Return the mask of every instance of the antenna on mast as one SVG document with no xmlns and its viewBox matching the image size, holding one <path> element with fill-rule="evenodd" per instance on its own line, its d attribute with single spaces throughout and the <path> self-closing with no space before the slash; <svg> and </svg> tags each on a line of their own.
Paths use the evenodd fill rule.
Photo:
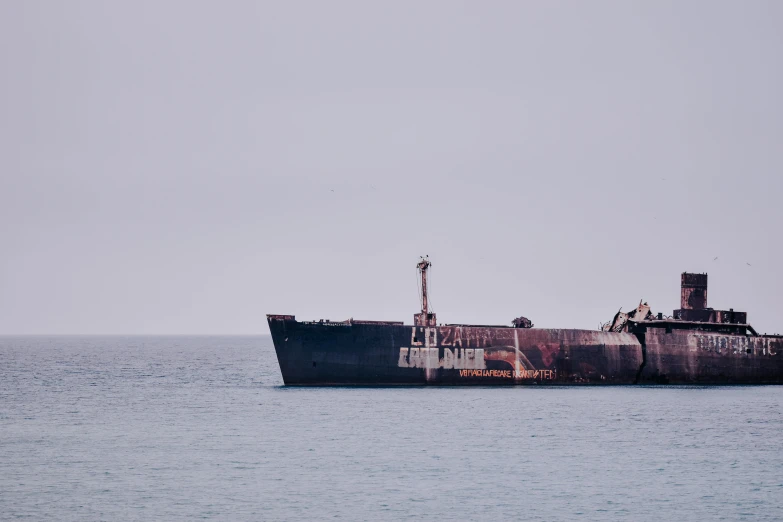
<svg viewBox="0 0 783 522">
<path fill-rule="evenodd" d="M 436 317 L 435 313 L 430 313 L 429 308 L 427 288 L 427 273 L 432 264 L 429 260 L 427 256 L 421 256 L 417 266 L 421 279 L 421 312 L 414 315 L 414 325 L 419 326 L 436 326 Z"/>
</svg>

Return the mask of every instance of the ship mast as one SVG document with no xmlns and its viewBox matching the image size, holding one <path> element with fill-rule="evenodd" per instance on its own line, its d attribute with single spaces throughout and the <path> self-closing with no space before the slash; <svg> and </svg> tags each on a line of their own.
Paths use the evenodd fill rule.
<svg viewBox="0 0 783 522">
<path fill-rule="evenodd" d="M 421 279 L 421 313 L 425 314 L 429 313 L 428 299 L 427 292 L 427 272 L 432 263 L 427 259 L 429 258 L 422 257 L 420 262 L 417 265 Z"/>
<path fill-rule="evenodd" d="M 422 256 L 417 266 L 421 279 L 421 312 L 414 315 L 414 324 L 417 326 L 436 326 L 436 317 L 434 313 L 430 313 L 429 308 L 427 288 L 427 272 L 431 265 L 428 256 Z"/>
</svg>

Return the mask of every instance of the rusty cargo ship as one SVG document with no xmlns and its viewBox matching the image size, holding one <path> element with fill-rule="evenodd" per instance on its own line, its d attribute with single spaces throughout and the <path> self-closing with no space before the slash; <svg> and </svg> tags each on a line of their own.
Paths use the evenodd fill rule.
<svg viewBox="0 0 783 522">
<path fill-rule="evenodd" d="M 419 261 L 421 311 L 415 315 L 412 326 L 396 321 L 345 320 L 296 321 L 296 316 L 268 314 L 267 319 L 285 385 L 564 385 L 595 384 L 599 385 L 664 384 L 783 384 L 783 335 L 759 335 L 748 322 L 746 312 L 712 309 L 707 306 L 707 274 L 681 273 L 681 307 L 668 316 L 654 313 L 645 301 L 627 313 L 619 311 L 598 330 L 536 328 L 527 318 L 519 317 L 509 326 L 438 324 L 428 302 L 427 276 L 431 263 L 427 257 Z"/>
</svg>

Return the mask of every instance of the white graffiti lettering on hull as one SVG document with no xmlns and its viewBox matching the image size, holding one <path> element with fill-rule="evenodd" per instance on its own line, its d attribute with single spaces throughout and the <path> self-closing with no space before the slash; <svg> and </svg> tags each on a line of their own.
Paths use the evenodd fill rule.
<svg viewBox="0 0 783 522">
<path fill-rule="evenodd" d="M 398 367 L 409 368 L 442 369 L 485 369 L 484 349 L 476 349 L 454 348 L 456 349 L 442 348 L 444 356 L 440 357 L 440 348 L 412 347 L 410 348 L 402 347 L 399 354 Z"/>
</svg>

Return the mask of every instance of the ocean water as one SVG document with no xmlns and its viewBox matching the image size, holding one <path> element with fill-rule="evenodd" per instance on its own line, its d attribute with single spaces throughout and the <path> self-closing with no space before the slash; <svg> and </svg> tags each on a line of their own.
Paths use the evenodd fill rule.
<svg viewBox="0 0 783 522">
<path fill-rule="evenodd" d="M 283 388 L 270 337 L 0 337 L 0 519 L 69 520 L 311 520 L 334 519 L 357 520 L 485 520 L 491 518 L 538 520 L 783 520 L 783 387 L 441 388 Z"/>
</svg>

